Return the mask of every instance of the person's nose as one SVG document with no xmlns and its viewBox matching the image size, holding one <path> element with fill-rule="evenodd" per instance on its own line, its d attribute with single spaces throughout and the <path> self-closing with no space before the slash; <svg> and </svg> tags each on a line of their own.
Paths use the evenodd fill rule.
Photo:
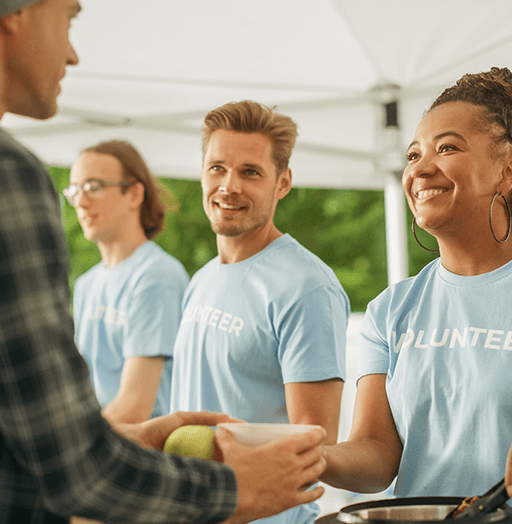
<svg viewBox="0 0 512 524">
<path fill-rule="evenodd" d="M 430 176 L 436 173 L 437 167 L 433 160 L 432 155 L 424 154 L 415 162 L 407 166 L 404 172 L 404 176 L 406 175 L 414 179 L 418 178 L 422 178 Z"/>
<path fill-rule="evenodd" d="M 239 176 L 236 172 L 232 171 L 226 171 L 226 172 L 222 179 L 219 187 L 219 191 L 226 194 L 237 194 L 241 193 L 241 181 Z"/>
<path fill-rule="evenodd" d="M 77 208 L 85 208 L 89 207 L 90 203 L 90 200 L 86 194 L 86 192 L 81 188 L 79 188 L 75 196 L 74 201 L 74 207 Z"/>
<path fill-rule="evenodd" d="M 68 50 L 67 65 L 76 66 L 79 62 L 79 57 L 70 41 L 69 43 L 68 41 Z"/>
</svg>

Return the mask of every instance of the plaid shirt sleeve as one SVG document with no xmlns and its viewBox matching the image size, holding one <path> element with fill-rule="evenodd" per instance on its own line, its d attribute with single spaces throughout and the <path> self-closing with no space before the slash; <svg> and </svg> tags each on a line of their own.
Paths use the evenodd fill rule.
<svg viewBox="0 0 512 524">
<path fill-rule="evenodd" d="M 0 131 L 0 491 L 0 514 L 9 522 L 43 522 L 44 511 L 61 516 L 77 515 L 114 523 L 218 522 L 227 518 L 237 506 L 236 483 L 232 470 L 221 464 L 176 456 L 143 449 L 112 431 L 103 418 L 90 381 L 87 367 L 74 344 L 67 275 L 67 258 L 59 208 L 59 202 L 47 171 L 39 161 L 4 132 Z"/>
</svg>

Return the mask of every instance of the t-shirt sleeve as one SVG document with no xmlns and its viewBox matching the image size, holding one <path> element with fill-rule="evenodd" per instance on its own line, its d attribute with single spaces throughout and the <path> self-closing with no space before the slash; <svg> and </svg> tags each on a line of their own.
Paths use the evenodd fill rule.
<svg viewBox="0 0 512 524">
<path fill-rule="evenodd" d="M 348 300 L 341 290 L 333 285 L 326 285 L 309 292 L 283 311 L 278 324 L 278 331 L 277 336 L 279 341 L 278 356 L 282 370 L 283 379 L 284 383 L 297 382 L 312 382 L 336 378 L 346 379 L 346 334 L 349 312 Z"/>
<path fill-rule="evenodd" d="M 388 372 L 390 360 L 389 355 L 389 346 L 386 335 L 386 320 L 385 313 L 387 309 L 381 296 L 370 303 L 365 314 L 359 338 L 358 357 L 358 365 L 357 380 L 366 375 L 373 374 L 385 374 Z"/>
<path fill-rule="evenodd" d="M 167 280 L 160 283 L 152 282 L 149 286 L 143 282 L 139 283 L 127 313 L 128 317 L 124 322 L 123 353 L 124 358 L 139 356 L 159 356 L 172 357 L 174 344 L 181 317 L 181 305 L 183 297 L 183 287 L 179 281 L 173 282 L 166 276 Z"/>
</svg>

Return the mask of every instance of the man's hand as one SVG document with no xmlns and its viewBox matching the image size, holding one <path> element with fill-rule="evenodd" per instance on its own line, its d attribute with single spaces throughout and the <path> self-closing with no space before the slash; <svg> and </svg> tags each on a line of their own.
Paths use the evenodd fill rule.
<svg viewBox="0 0 512 524">
<path fill-rule="evenodd" d="M 216 444 L 222 452 L 223 462 L 233 469 L 237 478 L 238 494 L 238 504 L 236 512 L 226 523 L 233 524 L 240 524 L 274 515 L 295 506 L 317 500 L 323 493 L 325 489 L 319 486 L 309 491 L 304 491 L 314 482 L 325 469 L 326 463 L 323 454 L 323 442 L 327 433 L 321 428 L 317 428 L 304 434 L 284 439 L 280 439 L 258 447 L 249 447 L 238 443 L 231 432 L 223 428 L 218 428 L 215 435 Z"/>
<path fill-rule="evenodd" d="M 511 496 L 512 498 L 512 445 L 511 447 L 508 454 L 506 466 L 505 480 L 505 484 L 507 488 L 507 492 L 510 498 Z"/>
<path fill-rule="evenodd" d="M 207 411 L 197 412 L 182 412 L 178 411 L 171 414 L 155 418 L 142 423 L 129 424 L 112 422 L 111 425 L 116 431 L 125 437 L 136 442 L 143 447 L 149 447 L 162 450 L 166 439 L 172 432 L 180 427 L 187 425 L 194 425 L 215 426 L 219 423 L 224 422 L 232 422 L 236 421 L 227 415 Z"/>
</svg>

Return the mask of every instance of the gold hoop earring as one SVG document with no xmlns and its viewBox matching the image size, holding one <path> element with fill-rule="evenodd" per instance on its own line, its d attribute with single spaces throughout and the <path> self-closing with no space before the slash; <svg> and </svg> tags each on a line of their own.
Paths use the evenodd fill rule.
<svg viewBox="0 0 512 524">
<path fill-rule="evenodd" d="M 502 244 L 506 242 L 510 236 L 512 223 L 511 222 L 511 213 L 509 205 L 506 199 L 500 192 L 496 192 L 491 201 L 489 212 L 489 219 L 490 227 L 492 235 L 496 242 Z M 503 240 L 499 240 L 496 236 L 493 229 L 492 222 L 492 212 L 494 203 L 497 196 L 501 195 L 506 207 L 508 219 L 508 228 L 506 236 Z"/>
<path fill-rule="evenodd" d="M 433 250 L 426 247 L 421 243 L 417 237 L 415 229 L 415 223 L 416 225 L 415 217 L 413 217 L 412 224 L 412 232 L 416 241 L 420 247 L 429 252 L 435 253 L 439 253 L 439 250 Z"/>
</svg>

